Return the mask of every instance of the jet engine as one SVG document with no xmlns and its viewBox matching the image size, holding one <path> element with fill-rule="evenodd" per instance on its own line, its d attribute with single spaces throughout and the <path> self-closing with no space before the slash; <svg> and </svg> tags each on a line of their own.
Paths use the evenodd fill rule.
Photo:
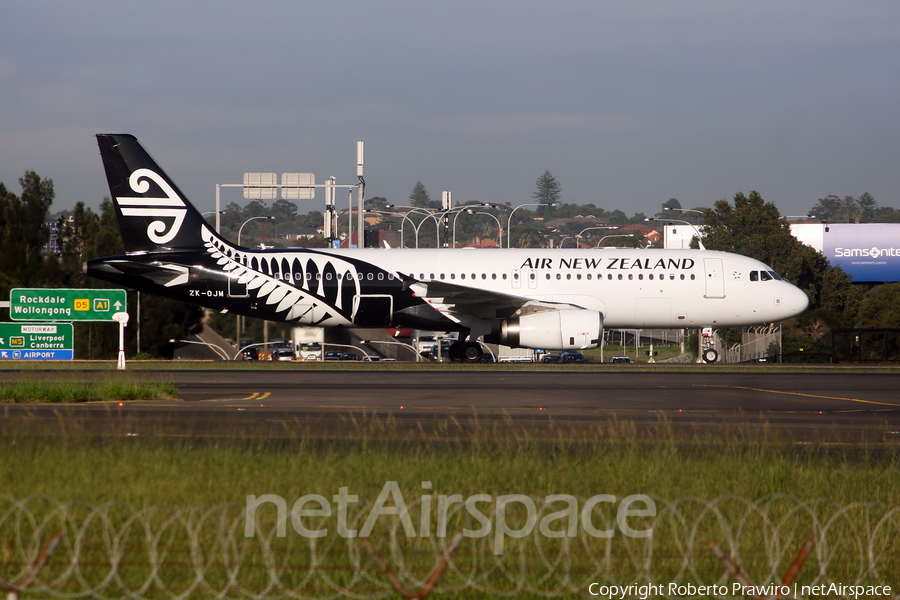
<svg viewBox="0 0 900 600">
<path fill-rule="evenodd" d="M 512 347 L 520 347 L 553 350 L 573 350 L 593 348 L 599 346 L 603 327 L 603 315 L 598 311 L 582 309 L 569 309 L 567 310 L 553 310 L 528 314 L 503 320 L 496 325 L 493 332 L 485 337 L 485 342 L 501 344 Z"/>
</svg>

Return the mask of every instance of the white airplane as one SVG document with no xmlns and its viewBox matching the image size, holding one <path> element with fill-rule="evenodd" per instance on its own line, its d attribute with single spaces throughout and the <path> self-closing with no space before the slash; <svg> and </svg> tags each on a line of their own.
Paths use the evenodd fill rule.
<svg viewBox="0 0 900 600">
<path fill-rule="evenodd" d="M 809 303 L 804 292 L 781 279 L 769 266 L 746 256 L 707 250 L 595 249 L 253 249 L 225 241 L 202 217 L 132 135 L 99 133 L 97 137 L 127 254 L 87 261 L 84 271 L 92 276 L 142 291 L 242 315 L 303 325 L 383 328 L 392 326 L 461 333 L 450 353 L 455 359 L 474 363 L 482 357 L 479 339 L 508 346 L 552 350 L 588 349 L 599 346 L 603 328 L 690 328 L 744 326 L 779 321 L 801 314 Z"/>
</svg>

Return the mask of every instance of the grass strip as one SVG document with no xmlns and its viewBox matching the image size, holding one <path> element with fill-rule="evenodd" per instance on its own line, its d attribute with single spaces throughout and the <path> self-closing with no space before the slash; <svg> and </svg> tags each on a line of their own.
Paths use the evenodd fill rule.
<svg viewBox="0 0 900 600">
<path fill-rule="evenodd" d="M 164 383 L 150 383 L 120 380 L 116 381 L 112 380 L 94 383 L 70 382 L 23 381 L 0 384 L 0 402 L 11 403 L 41 402 L 46 403 L 74 403 L 102 401 L 157 400 L 174 398 L 178 393 L 175 385 Z"/>
</svg>

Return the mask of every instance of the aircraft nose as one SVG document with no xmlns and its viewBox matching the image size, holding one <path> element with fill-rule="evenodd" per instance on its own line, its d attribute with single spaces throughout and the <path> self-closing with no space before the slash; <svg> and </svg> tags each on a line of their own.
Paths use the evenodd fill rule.
<svg viewBox="0 0 900 600">
<path fill-rule="evenodd" d="M 790 289 L 786 294 L 786 308 L 791 312 L 791 316 L 795 316 L 800 314 L 806 310 L 809 304 L 809 297 L 799 288 L 790 284 Z"/>
</svg>

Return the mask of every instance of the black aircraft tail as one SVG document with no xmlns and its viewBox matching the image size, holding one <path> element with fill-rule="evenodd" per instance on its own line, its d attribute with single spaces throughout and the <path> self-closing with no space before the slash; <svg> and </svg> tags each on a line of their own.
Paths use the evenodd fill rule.
<svg viewBox="0 0 900 600">
<path fill-rule="evenodd" d="M 207 224 L 202 216 L 190 203 L 165 173 L 145 150 L 134 136 L 127 134 L 96 134 L 125 247 L 126 253 L 202 249 L 204 245 L 200 230 Z"/>
</svg>

